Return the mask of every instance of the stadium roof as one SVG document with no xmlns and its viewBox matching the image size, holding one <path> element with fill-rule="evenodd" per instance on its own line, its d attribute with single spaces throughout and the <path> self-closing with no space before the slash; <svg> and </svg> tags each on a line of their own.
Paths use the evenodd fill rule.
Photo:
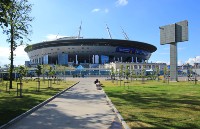
<svg viewBox="0 0 200 129">
<path fill-rule="evenodd" d="M 101 45 L 108 46 L 116 46 L 127 47 L 131 47 L 140 49 L 145 50 L 151 52 L 151 53 L 156 51 L 158 49 L 155 46 L 147 43 L 136 41 L 127 40 L 113 39 L 63 39 L 65 38 L 51 41 L 46 41 L 27 46 L 25 49 L 26 53 L 27 52 L 38 49 L 50 47 L 67 46 L 81 46 L 96 45 L 103 46 Z"/>
</svg>

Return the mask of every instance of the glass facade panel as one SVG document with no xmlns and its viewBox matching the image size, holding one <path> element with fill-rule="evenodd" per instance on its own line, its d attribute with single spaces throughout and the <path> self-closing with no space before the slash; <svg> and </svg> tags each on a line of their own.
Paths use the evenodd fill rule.
<svg viewBox="0 0 200 129">
<path fill-rule="evenodd" d="M 101 64 L 108 63 L 109 63 L 109 57 L 104 55 L 101 55 Z"/>
<path fill-rule="evenodd" d="M 68 54 L 63 53 L 59 53 L 61 54 L 58 54 L 58 64 L 63 65 L 67 65 L 68 63 Z"/>
<path fill-rule="evenodd" d="M 48 55 L 44 55 L 43 58 L 43 64 L 48 64 Z"/>
<path fill-rule="evenodd" d="M 99 64 L 99 56 L 97 55 L 95 55 L 95 64 Z"/>
</svg>

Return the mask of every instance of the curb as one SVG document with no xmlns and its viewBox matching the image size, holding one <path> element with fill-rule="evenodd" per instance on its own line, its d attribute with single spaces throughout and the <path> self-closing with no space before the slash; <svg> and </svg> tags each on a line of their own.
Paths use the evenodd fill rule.
<svg viewBox="0 0 200 129">
<path fill-rule="evenodd" d="M 124 120 L 122 116 L 121 115 L 112 102 L 107 95 L 103 89 L 102 87 L 102 92 L 105 94 L 106 98 L 106 99 L 108 103 L 112 108 L 117 116 L 122 125 L 124 129 L 130 129 L 130 128 Z"/>
<path fill-rule="evenodd" d="M 43 106 L 54 99 L 60 95 L 74 86 L 80 82 L 79 80 L 78 82 L 67 88 L 58 93 L 50 98 L 39 104 L 29 110 L 22 114 L 9 121 L 9 122 L 1 126 L 0 125 L 0 129 L 6 129 L 7 128 L 21 119 L 32 113 L 37 110 L 41 107 Z"/>
</svg>

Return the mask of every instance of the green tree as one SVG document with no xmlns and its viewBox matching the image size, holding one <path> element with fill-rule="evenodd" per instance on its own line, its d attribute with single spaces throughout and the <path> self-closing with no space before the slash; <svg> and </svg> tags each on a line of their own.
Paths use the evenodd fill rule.
<svg viewBox="0 0 200 129">
<path fill-rule="evenodd" d="M 38 77 L 38 90 L 36 91 L 40 91 L 40 78 L 39 78 L 42 73 L 42 69 L 40 65 L 37 65 L 36 73 Z"/>
<path fill-rule="evenodd" d="M 55 71 L 51 68 L 53 67 L 50 67 L 49 70 L 48 74 L 50 77 L 54 75 L 55 75 Z"/>
<path fill-rule="evenodd" d="M 165 66 L 163 70 L 164 74 L 164 79 L 163 81 L 165 84 L 166 80 L 167 70 L 167 66 Z"/>
<path fill-rule="evenodd" d="M 38 81 L 39 79 L 39 78 L 42 73 L 42 69 L 40 65 L 37 65 L 36 73 L 38 77 Z"/>
<path fill-rule="evenodd" d="M 127 81 L 130 75 L 130 66 L 128 64 L 126 67 L 125 73 Z"/>
<path fill-rule="evenodd" d="M 29 40 L 27 37 L 30 33 L 29 29 L 31 25 L 28 23 L 30 22 L 34 19 L 29 15 L 31 11 L 32 5 L 28 3 L 28 0 L 10 0 L 9 5 L 4 9 L 4 13 L 3 14 L 1 14 L 5 16 L 1 18 L 1 20 L 4 19 L 5 21 L 1 23 L 7 23 L 5 24 L 0 24 L 3 29 L 3 31 L 8 37 L 7 42 L 10 43 L 10 53 L 11 53 L 9 58 L 11 62 L 10 65 L 10 88 L 12 88 L 12 82 L 13 78 L 12 75 L 14 67 L 13 65 L 14 57 L 14 52 L 17 47 L 18 46 L 23 44 L 25 38 Z"/>
<path fill-rule="evenodd" d="M 115 73 L 113 65 L 111 68 L 111 78 L 113 83 L 114 83 Z"/>
<path fill-rule="evenodd" d="M 11 3 L 11 0 L 0 0 L 0 26 L 6 26 L 7 27 L 8 26 L 7 15 L 7 11 L 10 7 Z"/>
<path fill-rule="evenodd" d="M 121 65 L 120 68 L 119 75 L 120 81 L 120 85 L 121 87 L 121 82 L 123 74 L 123 65 Z"/>
<path fill-rule="evenodd" d="M 155 73 L 157 77 L 157 78 L 159 82 L 159 73 L 160 71 L 158 66 L 156 66 L 156 72 Z"/>
<path fill-rule="evenodd" d="M 26 76 L 27 71 L 25 67 L 21 66 L 18 68 L 18 72 L 20 76 L 19 75 L 20 83 L 22 83 L 22 80 L 24 76 Z"/>
<path fill-rule="evenodd" d="M 143 65 L 141 73 L 142 81 L 143 84 L 145 80 L 146 69 L 146 65 Z"/>
<path fill-rule="evenodd" d="M 134 71 L 135 73 L 134 69 L 134 65 L 132 65 L 130 66 L 131 70 L 130 69 L 131 73 L 130 77 L 131 75 L 131 83 L 133 81 Z"/>
</svg>

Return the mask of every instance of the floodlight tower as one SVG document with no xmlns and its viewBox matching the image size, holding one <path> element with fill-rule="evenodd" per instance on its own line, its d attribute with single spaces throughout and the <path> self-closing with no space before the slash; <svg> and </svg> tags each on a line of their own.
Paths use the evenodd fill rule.
<svg viewBox="0 0 200 129">
<path fill-rule="evenodd" d="M 178 81 L 177 64 L 177 42 L 181 42 L 188 41 L 188 22 L 187 20 L 183 20 L 185 21 L 177 22 L 177 23 L 164 26 L 159 27 L 160 31 L 160 43 L 161 45 L 170 44 L 170 81 Z"/>
</svg>

